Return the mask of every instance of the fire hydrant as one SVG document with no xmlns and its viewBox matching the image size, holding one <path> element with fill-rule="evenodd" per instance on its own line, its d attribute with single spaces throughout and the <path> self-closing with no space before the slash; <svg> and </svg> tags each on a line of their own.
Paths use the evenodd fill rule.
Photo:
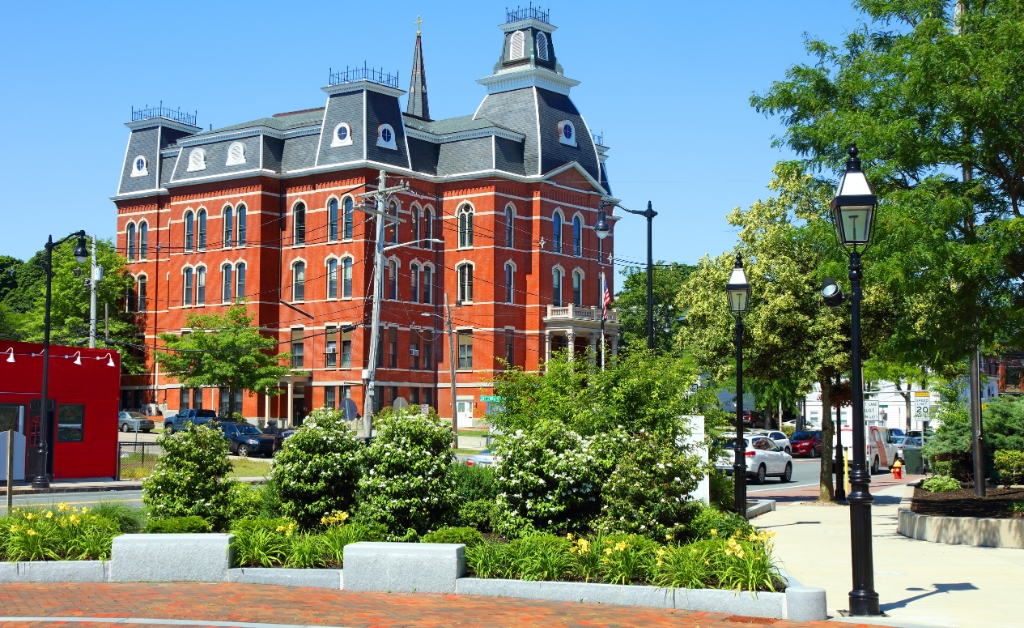
<svg viewBox="0 0 1024 628">
<path fill-rule="evenodd" d="M 894 463 L 892 471 L 894 479 L 902 479 L 902 468 L 903 464 L 898 458 Z"/>
</svg>

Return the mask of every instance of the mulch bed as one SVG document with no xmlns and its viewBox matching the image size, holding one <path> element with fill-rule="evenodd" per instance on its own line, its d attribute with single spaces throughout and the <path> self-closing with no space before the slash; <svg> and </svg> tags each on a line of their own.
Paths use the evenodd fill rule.
<svg viewBox="0 0 1024 628">
<path fill-rule="evenodd" d="M 919 514 L 941 516 L 1004 518 L 1021 517 L 1024 513 L 1013 513 L 1013 502 L 1024 502 L 1024 488 L 987 488 L 985 499 L 976 497 L 972 488 L 949 492 L 930 492 L 916 487 L 910 511 Z"/>
</svg>

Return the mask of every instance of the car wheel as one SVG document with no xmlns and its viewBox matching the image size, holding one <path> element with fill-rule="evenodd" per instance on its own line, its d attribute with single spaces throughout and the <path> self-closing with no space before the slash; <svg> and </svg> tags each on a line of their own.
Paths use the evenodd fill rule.
<svg viewBox="0 0 1024 628">
<path fill-rule="evenodd" d="M 249 453 L 249 449 L 247 445 L 241 443 L 238 447 L 236 452 L 239 457 L 248 457 Z"/>
<path fill-rule="evenodd" d="M 790 447 L 788 445 L 785 449 L 785 452 L 788 454 L 792 455 L 792 451 Z"/>
<path fill-rule="evenodd" d="M 780 478 L 780 482 L 787 483 L 791 481 L 792 475 L 792 465 L 789 463 L 786 464 L 785 470 L 783 474 Z"/>
<path fill-rule="evenodd" d="M 873 459 L 870 475 L 877 475 L 879 472 L 879 460 L 877 456 Z"/>
<path fill-rule="evenodd" d="M 122 433 L 126 433 L 129 432 L 129 429 L 127 424 L 125 423 L 121 425 L 120 430 Z"/>
<path fill-rule="evenodd" d="M 173 424 L 167 423 L 169 424 L 165 424 L 165 433 L 169 435 L 173 435 L 174 431 Z"/>
<path fill-rule="evenodd" d="M 765 482 L 766 474 L 766 468 L 762 463 L 758 468 L 757 472 L 754 479 L 754 484 L 762 484 Z"/>
</svg>

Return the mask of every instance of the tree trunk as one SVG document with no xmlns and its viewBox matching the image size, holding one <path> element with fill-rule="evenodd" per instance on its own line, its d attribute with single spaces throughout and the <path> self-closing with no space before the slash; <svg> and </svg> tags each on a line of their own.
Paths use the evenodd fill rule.
<svg viewBox="0 0 1024 628">
<path fill-rule="evenodd" d="M 830 376 L 824 376 L 820 381 L 822 405 L 822 450 L 820 460 L 820 476 L 819 499 L 825 501 L 834 501 L 834 490 L 832 477 L 833 453 L 832 440 L 835 433 L 835 428 L 832 419 L 832 382 Z"/>
</svg>

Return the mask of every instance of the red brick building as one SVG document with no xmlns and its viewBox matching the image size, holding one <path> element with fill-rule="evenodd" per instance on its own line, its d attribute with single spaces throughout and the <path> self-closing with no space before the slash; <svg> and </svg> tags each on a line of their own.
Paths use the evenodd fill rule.
<svg viewBox="0 0 1024 628">
<path fill-rule="evenodd" d="M 151 364 L 159 333 L 185 331 L 189 313 L 219 311 L 233 301 L 245 298 L 259 325 L 293 355 L 293 374 L 282 379 L 280 397 L 244 396 L 241 406 L 246 417 L 298 420 L 313 407 L 338 404 L 348 396 L 362 409 L 370 334 L 375 217 L 359 210 L 365 201 L 356 195 L 376 190 L 379 171 L 386 171 L 389 187 L 404 179 L 411 188 L 388 199 L 388 211 L 403 221 L 385 229 L 386 246 L 405 245 L 387 252 L 375 397 L 378 406 L 401 398 L 412 404 L 429 404 L 450 417 L 449 348 L 442 321 L 445 294 L 453 308 L 460 426 L 484 415 L 494 373 L 504 368 L 499 359 L 536 371 L 554 349 L 573 347 L 576 353 L 599 347 L 601 273 L 611 285 L 613 237 L 600 241 L 593 230 L 601 201 L 613 202 L 604 163 L 607 149 L 590 131 L 568 93 L 578 82 L 566 77 L 558 63 L 547 13 L 531 9 L 509 12 L 495 73 L 478 81 L 488 92 L 473 114 L 445 120 L 430 119 L 421 41 L 417 34 L 409 96 L 403 114 L 397 77 L 363 67 L 330 74 L 325 105 L 203 132 L 192 115 L 160 108 L 134 112 L 117 196 L 118 243 L 138 284 L 129 306 L 145 314 L 144 355 Z M 227 407 L 227 391 L 183 389 L 154 365 L 147 375 L 122 378 L 122 401 L 130 407 L 155 401 L 168 407 Z M 618 324 L 613 310 L 607 323 L 607 350 L 614 351 Z M 422 242 L 430 238 L 444 239 L 444 245 Z"/>
</svg>

